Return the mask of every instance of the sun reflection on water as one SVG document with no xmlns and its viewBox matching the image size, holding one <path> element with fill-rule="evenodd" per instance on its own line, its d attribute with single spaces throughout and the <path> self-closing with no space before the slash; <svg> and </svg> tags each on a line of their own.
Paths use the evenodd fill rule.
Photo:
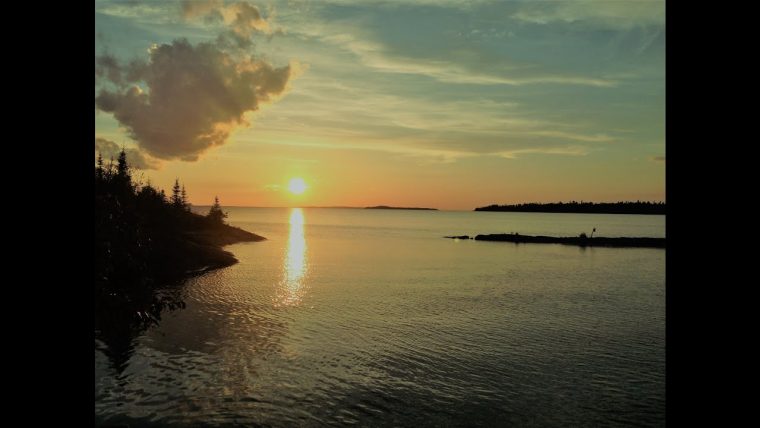
<svg viewBox="0 0 760 428">
<path fill-rule="evenodd" d="M 296 305 L 300 303 L 303 293 L 305 276 L 307 272 L 307 263 L 306 252 L 307 248 L 304 233 L 304 217 L 302 208 L 292 208 L 289 220 L 289 235 L 288 244 L 284 261 L 284 280 L 281 289 L 279 301 L 279 305 Z"/>
</svg>

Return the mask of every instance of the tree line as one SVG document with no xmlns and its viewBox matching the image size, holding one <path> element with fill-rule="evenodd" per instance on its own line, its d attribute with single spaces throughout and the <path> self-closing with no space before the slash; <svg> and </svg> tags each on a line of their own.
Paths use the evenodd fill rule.
<svg viewBox="0 0 760 428">
<path fill-rule="evenodd" d="M 94 171 L 95 209 L 95 252 L 94 287 L 97 319 L 105 320 L 119 313 L 122 318 L 127 311 L 129 316 L 150 323 L 160 316 L 161 309 L 173 305 L 173 301 L 164 300 L 154 292 L 156 288 L 181 277 L 189 270 L 203 263 L 197 239 L 193 240 L 193 233 L 214 233 L 230 226 L 225 225 L 226 213 L 222 210 L 217 197 L 207 215 L 192 213 L 185 187 L 176 179 L 169 197 L 164 191 L 133 177 L 133 171 L 126 159 L 126 153 L 122 149 L 117 160 L 104 163 L 102 156 L 98 155 Z"/>
<path fill-rule="evenodd" d="M 179 179 L 175 180 L 171 196 L 167 197 L 163 189 L 158 189 L 149 183 L 144 184 L 133 178 L 133 172 L 126 159 L 126 152 L 122 150 L 116 162 L 104 163 L 101 155 L 98 156 L 95 172 L 95 194 L 96 214 L 95 218 L 96 246 L 96 281 L 108 280 L 145 278 L 148 271 L 157 269 L 179 250 L 173 246 L 187 232 L 223 225 L 227 216 L 216 197 L 208 213 L 204 216 L 192 212 L 185 186 L 180 184 Z"/>
<path fill-rule="evenodd" d="M 99 153 L 94 170 L 95 210 L 95 258 L 94 281 L 96 347 L 106 353 L 116 369 L 121 373 L 133 351 L 132 340 L 147 328 L 158 323 L 164 310 L 184 307 L 181 285 L 188 276 L 231 265 L 237 262 L 232 253 L 223 250 L 223 246 L 238 242 L 262 241 L 266 238 L 226 224 L 226 216 L 216 196 L 213 204 L 205 215 L 194 213 L 188 199 L 188 192 L 177 178 L 168 197 L 164 191 L 133 176 L 134 172 L 127 161 L 126 153 L 123 149 L 115 162 L 112 158 L 106 165 Z M 107 344 L 102 349 L 98 343 Z"/>
</svg>

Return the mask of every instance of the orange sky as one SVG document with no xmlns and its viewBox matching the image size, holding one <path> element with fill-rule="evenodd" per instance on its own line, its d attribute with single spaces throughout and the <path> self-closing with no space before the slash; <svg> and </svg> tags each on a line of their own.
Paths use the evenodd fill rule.
<svg viewBox="0 0 760 428">
<path fill-rule="evenodd" d="M 110 157 L 115 147 L 125 146 L 141 177 L 168 191 L 177 177 L 185 184 L 191 204 L 210 205 L 215 195 L 226 206 L 357 206 L 388 205 L 463 210 L 496 203 L 645 200 L 665 200 L 664 81 L 664 2 L 532 2 L 475 3 L 463 8 L 458 2 L 431 2 L 415 6 L 391 3 L 383 7 L 345 0 L 297 6 L 284 0 L 264 3 L 232 2 L 151 3 L 96 2 L 96 150 Z M 301 196 L 287 192 L 287 182 L 298 176 L 309 186 Z"/>
</svg>

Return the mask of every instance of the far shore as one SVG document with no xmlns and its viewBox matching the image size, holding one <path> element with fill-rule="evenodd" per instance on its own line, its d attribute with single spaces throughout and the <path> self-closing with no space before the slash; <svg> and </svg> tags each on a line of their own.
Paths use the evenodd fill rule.
<svg viewBox="0 0 760 428">
<path fill-rule="evenodd" d="M 404 210 L 433 210 L 437 211 L 438 209 L 434 208 L 414 207 L 397 207 L 380 205 L 380 206 L 365 207 L 365 209 L 383 209 Z"/>
</svg>

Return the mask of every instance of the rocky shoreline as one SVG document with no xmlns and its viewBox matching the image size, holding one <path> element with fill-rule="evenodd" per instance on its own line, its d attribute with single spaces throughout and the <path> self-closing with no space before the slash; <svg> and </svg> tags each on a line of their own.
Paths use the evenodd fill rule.
<svg viewBox="0 0 760 428">
<path fill-rule="evenodd" d="M 540 243 L 553 244 L 574 245 L 584 247 L 628 247 L 651 248 L 666 248 L 666 238 L 636 237 L 588 237 L 584 236 L 572 237 L 561 237 L 539 236 L 521 235 L 517 233 L 511 234 L 489 234 L 485 235 L 481 234 L 472 238 L 467 235 L 453 236 L 445 236 L 445 238 L 454 239 L 470 239 L 482 241 L 510 242 L 517 243 Z"/>
<path fill-rule="evenodd" d="M 194 276 L 208 271 L 233 265 L 238 262 L 232 253 L 222 249 L 224 246 L 242 242 L 256 242 L 266 240 L 266 238 L 239 228 L 223 224 L 210 229 L 206 229 L 184 232 L 183 258 L 185 263 L 180 263 L 178 267 L 183 273 Z"/>
</svg>

